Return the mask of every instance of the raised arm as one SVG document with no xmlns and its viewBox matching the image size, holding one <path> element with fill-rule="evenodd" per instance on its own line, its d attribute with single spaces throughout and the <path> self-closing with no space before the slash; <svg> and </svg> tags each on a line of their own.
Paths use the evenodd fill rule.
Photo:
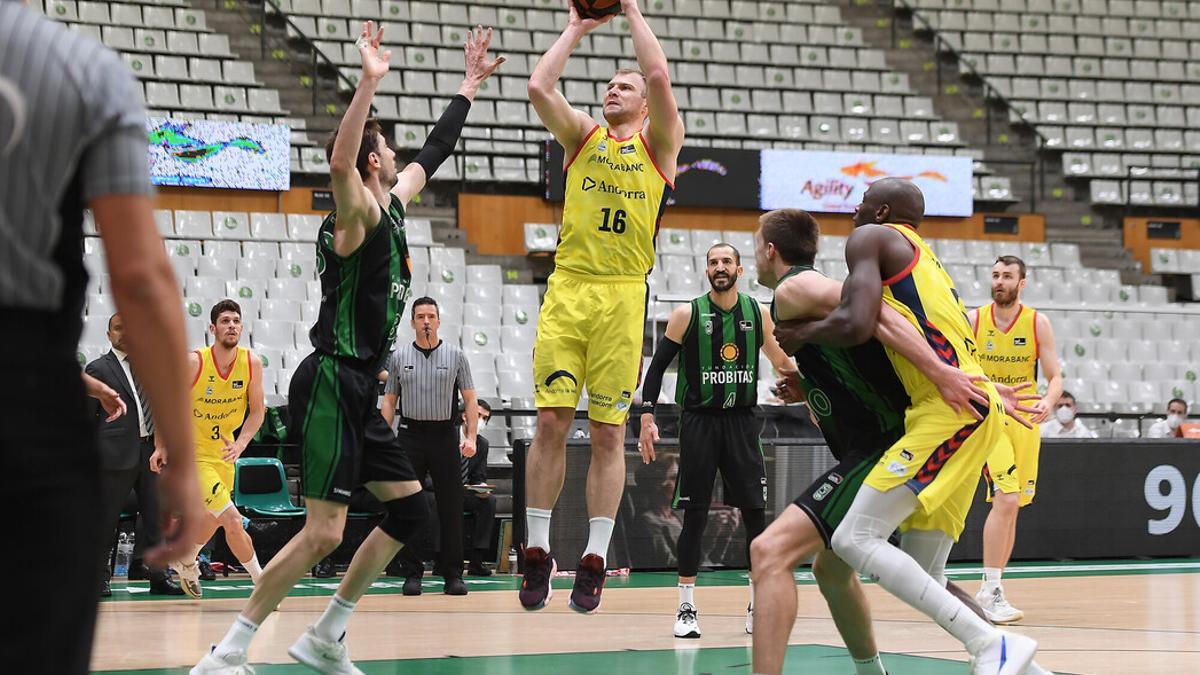
<svg viewBox="0 0 1200 675">
<path fill-rule="evenodd" d="M 1064 388 L 1061 365 L 1057 356 L 1055 335 L 1049 318 L 1038 311 L 1035 320 L 1035 336 L 1037 341 L 1038 355 L 1038 363 L 1048 381 L 1046 392 L 1040 400 L 1031 406 L 1038 411 L 1031 421 L 1036 424 L 1040 424 L 1051 416 L 1062 393 Z"/>
<path fill-rule="evenodd" d="M 573 3 L 568 1 L 569 21 L 562 34 L 538 62 L 530 76 L 528 87 L 530 100 L 541 121 L 563 148 L 567 159 L 575 155 L 587 133 L 597 124 L 587 113 L 572 107 L 556 86 L 571 54 L 586 34 L 611 20 L 615 14 L 599 20 L 581 19 Z"/>
<path fill-rule="evenodd" d="M 362 62 L 362 73 L 351 102 L 342 118 L 329 158 L 331 185 L 337 212 L 334 248 L 339 255 L 348 255 L 360 246 L 368 231 L 380 220 L 381 206 L 365 185 L 357 166 L 357 162 L 374 94 L 389 68 L 390 50 L 379 51 L 384 27 L 373 33 L 374 22 L 364 22 L 362 32 L 356 43 Z M 377 162 L 383 159 L 376 154 Z"/>
<path fill-rule="evenodd" d="M 454 151 L 472 103 L 480 86 L 507 59 L 502 56 L 491 60 L 487 53 L 492 38 L 492 28 L 477 27 L 469 32 L 464 46 L 466 69 L 466 76 L 458 91 L 433 128 L 414 160 L 399 173 L 397 182 L 390 192 L 406 204 L 424 188 L 428 180 Z"/>
<path fill-rule="evenodd" d="M 646 131 L 647 140 L 658 164 L 665 174 L 673 180 L 675 176 L 677 156 L 683 145 L 685 132 L 671 85 L 666 55 L 635 0 L 622 0 L 622 9 L 629 22 L 632 39 L 639 66 L 646 78 L 649 113 L 649 125 Z"/>
</svg>

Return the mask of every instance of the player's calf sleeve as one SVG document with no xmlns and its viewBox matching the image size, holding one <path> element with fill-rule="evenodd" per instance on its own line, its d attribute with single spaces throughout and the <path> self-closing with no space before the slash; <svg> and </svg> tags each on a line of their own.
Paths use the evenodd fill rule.
<svg viewBox="0 0 1200 675">
<path fill-rule="evenodd" d="M 385 516 L 379 527 L 385 534 L 406 545 L 420 530 L 426 524 L 429 510 L 425 496 L 421 491 L 412 495 L 384 502 Z"/>
<path fill-rule="evenodd" d="M 687 509 L 684 511 L 683 526 L 677 544 L 678 566 L 678 575 L 682 577 L 693 577 L 697 575 L 701 556 L 702 540 L 708 516 L 707 509 Z"/>
<path fill-rule="evenodd" d="M 748 566 L 752 566 L 751 562 L 750 549 L 751 544 L 756 537 L 763 533 L 766 527 L 765 509 L 742 509 L 741 513 L 746 534 L 746 553 Z"/>
</svg>

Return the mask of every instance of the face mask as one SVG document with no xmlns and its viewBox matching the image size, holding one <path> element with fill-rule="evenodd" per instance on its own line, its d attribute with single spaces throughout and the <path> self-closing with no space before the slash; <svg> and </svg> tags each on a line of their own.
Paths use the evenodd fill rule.
<svg viewBox="0 0 1200 675">
<path fill-rule="evenodd" d="M 478 423 L 478 429 L 482 430 L 483 429 L 487 427 L 490 420 L 491 419 L 480 419 Z"/>
<path fill-rule="evenodd" d="M 1075 417 L 1075 412 L 1069 407 L 1064 406 L 1056 409 L 1055 414 L 1057 420 L 1064 425 L 1069 424 Z"/>
<path fill-rule="evenodd" d="M 1169 426 L 1172 430 L 1177 429 L 1183 422 L 1185 416 L 1178 414 L 1169 414 L 1167 417 L 1167 422 Z"/>
</svg>

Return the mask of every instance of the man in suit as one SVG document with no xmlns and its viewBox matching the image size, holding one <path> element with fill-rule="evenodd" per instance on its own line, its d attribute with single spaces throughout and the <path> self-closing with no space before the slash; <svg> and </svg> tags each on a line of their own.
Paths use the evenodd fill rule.
<svg viewBox="0 0 1200 675">
<path fill-rule="evenodd" d="M 483 564 L 483 560 L 487 557 L 496 510 L 496 500 L 490 489 L 486 491 L 465 489 L 463 493 L 463 503 L 464 513 L 472 513 L 473 520 L 472 546 L 469 551 L 469 562 L 467 574 L 474 576 L 490 576 L 493 572 Z M 487 484 L 486 476 L 489 447 L 487 439 L 479 434 L 476 439 L 476 451 L 472 457 L 462 457 L 462 473 L 464 486 L 481 486 Z M 478 428 L 481 432 L 487 425 L 492 415 L 491 406 L 481 398 L 478 402 Z"/>
<path fill-rule="evenodd" d="M 123 321 L 118 313 L 109 318 L 107 335 L 112 347 L 110 351 L 86 366 L 85 372 L 115 390 L 127 404 L 129 413 L 110 422 L 105 421 L 108 415 L 98 402 L 94 405 L 98 428 L 98 441 L 101 469 L 101 506 L 108 540 L 113 541 L 121 512 L 131 490 L 136 493 L 140 527 L 135 539 L 135 547 L 130 565 L 130 578 L 137 578 L 139 571 L 145 569 L 141 563 L 142 552 L 160 541 L 159 505 L 156 478 L 150 467 L 150 457 L 154 450 L 154 428 L 148 402 L 131 368 L 127 355 Z M 166 569 L 150 569 L 142 573 L 150 579 L 150 593 L 182 596 L 183 590 L 172 581 Z M 101 564 L 103 570 L 101 596 L 111 596 L 109 558 L 106 554 Z"/>
</svg>

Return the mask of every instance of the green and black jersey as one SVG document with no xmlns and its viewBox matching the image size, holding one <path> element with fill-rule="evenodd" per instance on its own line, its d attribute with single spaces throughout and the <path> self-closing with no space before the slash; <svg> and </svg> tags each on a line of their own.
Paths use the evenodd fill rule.
<svg viewBox="0 0 1200 675">
<path fill-rule="evenodd" d="M 805 344 L 795 355 L 805 398 L 820 424 L 822 432 L 834 456 L 841 461 L 854 454 L 871 455 L 888 448 L 903 435 L 905 411 L 910 406 L 910 400 L 880 342 L 873 338 L 851 349 L 812 344 Z M 816 271 L 810 266 L 795 266 L 779 282 L 805 271 Z M 772 319 L 779 321 L 774 301 L 771 306 Z"/>
<path fill-rule="evenodd" d="M 759 352 L 763 343 L 762 315 L 759 305 L 753 298 L 739 292 L 736 304 L 728 311 L 716 305 L 707 293 L 691 301 L 691 319 L 682 340 L 675 400 L 684 410 L 745 408 L 756 406 Z"/>
<path fill-rule="evenodd" d="M 317 265 L 322 297 L 317 321 L 309 335 L 316 351 L 332 356 L 356 361 L 369 368 L 380 367 L 392 349 L 407 292 L 412 276 L 404 223 L 404 209 L 399 199 L 392 194 L 390 206 L 382 211 L 379 224 L 369 232 L 358 249 L 346 257 L 338 256 L 333 247 L 336 210 L 327 216 L 319 229 L 317 245 Z"/>
</svg>

